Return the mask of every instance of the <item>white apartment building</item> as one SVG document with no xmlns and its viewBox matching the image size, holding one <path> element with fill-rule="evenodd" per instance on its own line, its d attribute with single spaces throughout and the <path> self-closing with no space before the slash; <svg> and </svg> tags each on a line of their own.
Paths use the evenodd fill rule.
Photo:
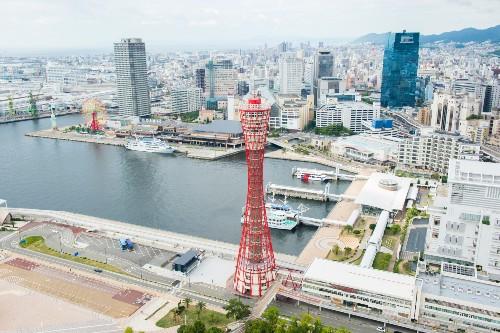
<svg viewBox="0 0 500 333">
<path fill-rule="evenodd" d="M 425 257 L 427 261 L 436 263 L 451 262 L 477 268 L 478 275 L 486 279 L 500 281 L 500 164 L 455 159 L 450 161 L 450 166 L 448 172 L 448 196 L 444 199 L 436 200 L 431 210 L 430 223 L 426 245 Z"/>
<path fill-rule="evenodd" d="M 302 87 L 303 69 L 303 60 L 296 57 L 295 53 L 288 52 L 280 55 L 279 62 L 279 72 L 280 94 L 293 94 L 300 95 Z"/>
<path fill-rule="evenodd" d="M 279 126 L 281 128 L 298 131 L 303 130 L 308 123 L 313 120 L 314 114 L 314 100 L 312 95 L 308 96 L 307 100 L 302 100 L 299 95 L 291 94 L 280 94 L 276 96 L 276 101 L 279 108 L 280 117 Z M 271 124 L 274 126 L 277 124 Z"/>
<path fill-rule="evenodd" d="M 202 88 L 176 88 L 171 91 L 171 100 L 170 98 L 171 105 L 171 109 L 173 113 L 183 113 L 199 111 L 202 106 Z"/>
<path fill-rule="evenodd" d="M 364 132 L 363 121 L 370 121 L 376 118 L 380 118 L 380 103 L 373 103 L 373 105 L 361 102 L 339 102 L 335 103 L 322 105 L 316 112 L 316 127 L 326 127 L 332 125 L 342 125 L 356 133 Z"/>
<path fill-rule="evenodd" d="M 481 110 L 481 101 L 469 93 L 455 94 L 447 92 L 436 92 L 434 95 L 433 102 L 431 106 L 431 126 L 435 129 L 452 133 L 459 133 L 462 135 L 466 135 L 466 121 L 469 116 L 474 115 L 479 115 Z"/>
<path fill-rule="evenodd" d="M 398 163 L 407 166 L 425 169 L 433 170 L 440 173 L 446 173 L 448 169 L 448 164 L 450 159 L 470 160 L 479 160 L 480 152 L 480 145 L 473 142 L 457 134 L 451 134 L 426 131 L 422 131 L 421 135 L 415 135 L 405 139 L 399 143 L 399 148 Z"/>
</svg>

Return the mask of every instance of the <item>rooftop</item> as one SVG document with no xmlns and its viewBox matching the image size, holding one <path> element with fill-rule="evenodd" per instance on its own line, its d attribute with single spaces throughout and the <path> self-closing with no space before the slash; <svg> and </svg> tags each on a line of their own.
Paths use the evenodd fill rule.
<svg viewBox="0 0 500 333">
<path fill-rule="evenodd" d="M 371 293 L 387 295 L 398 298 L 412 301 L 415 288 L 415 279 L 411 276 L 399 274 L 373 269 L 361 268 L 360 266 L 316 258 L 305 273 L 305 279 L 314 280 L 365 291 Z"/>
<path fill-rule="evenodd" d="M 179 257 L 174 260 L 174 264 L 179 265 L 185 265 L 189 263 L 197 256 L 197 252 L 195 250 L 191 249 L 190 249 Z"/>
<path fill-rule="evenodd" d="M 403 209 L 410 187 L 412 180 L 409 178 L 398 177 L 391 174 L 377 173 L 372 173 L 363 188 L 356 198 L 355 202 L 362 205 L 374 207 L 388 211 L 399 210 Z M 380 182 L 385 180 L 398 183 L 394 188 L 381 187 Z"/>
<path fill-rule="evenodd" d="M 215 120 L 208 124 L 201 124 L 194 127 L 193 132 L 205 132 L 218 133 L 241 134 L 242 132 L 241 122 L 234 120 Z"/>
<path fill-rule="evenodd" d="M 457 302 L 476 303 L 476 306 L 480 308 L 487 306 L 496 308 L 496 311 L 500 311 L 500 284 L 496 283 L 478 280 L 471 277 L 467 277 L 449 273 L 443 274 L 420 273 L 417 278 L 422 280 L 422 293 L 449 298 Z"/>
<path fill-rule="evenodd" d="M 358 150 L 363 151 L 367 151 L 382 150 L 387 152 L 394 151 L 398 148 L 398 143 L 397 141 L 385 139 L 381 137 L 377 137 L 363 134 L 344 137 L 340 137 L 334 144 L 340 144 L 346 146 L 350 146 Z"/>
<path fill-rule="evenodd" d="M 450 160 L 449 163 L 448 178 L 448 182 L 452 182 L 456 181 L 461 182 L 463 181 L 479 183 L 485 183 L 491 185 L 500 185 L 500 164 L 468 160 Z"/>
</svg>

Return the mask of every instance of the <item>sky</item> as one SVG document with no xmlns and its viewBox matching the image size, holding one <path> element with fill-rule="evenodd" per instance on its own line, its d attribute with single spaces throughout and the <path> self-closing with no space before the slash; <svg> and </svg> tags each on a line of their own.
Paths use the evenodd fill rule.
<svg viewBox="0 0 500 333">
<path fill-rule="evenodd" d="M 224 48 L 241 48 L 267 44 L 272 46 L 282 40 L 298 41 L 339 40 L 349 40 L 368 33 L 407 30 L 430 34 L 470 27 L 485 28 L 500 24 L 500 0 L 300 0 L 92 0 L 0 0 L 0 53 L 12 51 L 47 50 L 90 49 L 112 51 L 113 42 L 125 37 L 142 37 L 148 50 L 157 50 Z"/>
</svg>

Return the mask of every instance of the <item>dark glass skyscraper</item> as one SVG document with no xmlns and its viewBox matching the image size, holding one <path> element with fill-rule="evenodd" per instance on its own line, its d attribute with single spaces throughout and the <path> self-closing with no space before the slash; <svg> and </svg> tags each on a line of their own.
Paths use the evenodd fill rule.
<svg viewBox="0 0 500 333">
<path fill-rule="evenodd" d="M 415 106 L 417 73 L 419 53 L 419 33 L 410 33 L 403 31 L 402 33 L 390 34 L 389 40 L 384 52 L 381 93 L 381 105 L 385 107 L 392 107 Z"/>
</svg>

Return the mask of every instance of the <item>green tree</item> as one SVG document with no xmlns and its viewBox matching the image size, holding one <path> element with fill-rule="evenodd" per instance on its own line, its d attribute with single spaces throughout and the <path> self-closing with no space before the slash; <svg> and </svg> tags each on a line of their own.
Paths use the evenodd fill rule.
<svg viewBox="0 0 500 333">
<path fill-rule="evenodd" d="M 204 333 L 206 332 L 206 328 L 204 323 L 198 320 L 194 322 L 193 327 L 193 332 L 196 333 Z"/>
<path fill-rule="evenodd" d="M 124 333 L 133 333 L 133 329 L 130 327 L 126 327 L 124 331 Z"/>
<path fill-rule="evenodd" d="M 265 310 L 262 316 L 271 326 L 274 329 L 276 326 L 278 322 L 280 314 L 280 310 L 276 307 L 274 306 L 270 306 L 269 308 Z"/>
<path fill-rule="evenodd" d="M 333 251 L 335 255 L 339 255 L 340 249 L 339 245 L 337 244 L 335 244 L 332 249 L 332 251 Z"/>
<path fill-rule="evenodd" d="M 343 229 L 348 233 L 350 234 L 353 230 L 353 226 L 349 225 L 345 225 Z"/>
<path fill-rule="evenodd" d="M 233 318 L 237 320 L 240 320 L 249 316 L 251 312 L 249 306 L 243 303 L 238 299 L 234 298 L 228 301 L 230 302 L 223 308 L 227 311 L 226 316 L 228 318 Z"/>
<path fill-rule="evenodd" d="M 207 329 L 206 333 L 224 333 L 224 330 L 220 328 L 216 327 L 209 327 L 211 328 Z"/>
<path fill-rule="evenodd" d="M 183 299 L 183 301 L 186 306 L 186 308 L 190 308 L 189 307 L 192 302 L 192 299 L 188 298 L 190 297 L 185 297 L 187 298 Z"/>
<path fill-rule="evenodd" d="M 349 247 L 345 247 L 344 250 L 345 255 L 348 256 L 351 254 L 352 250 L 353 249 Z"/>
<path fill-rule="evenodd" d="M 350 333 L 352 332 L 348 329 L 344 327 L 338 327 L 340 328 L 336 328 L 334 332 L 335 333 Z"/>
<path fill-rule="evenodd" d="M 200 316 L 200 315 L 202 311 L 206 308 L 206 303 L 205 303 L 201 301 L 200 300 L 197 304 L 197 315 L 199 320 Z"/>
</svg>

